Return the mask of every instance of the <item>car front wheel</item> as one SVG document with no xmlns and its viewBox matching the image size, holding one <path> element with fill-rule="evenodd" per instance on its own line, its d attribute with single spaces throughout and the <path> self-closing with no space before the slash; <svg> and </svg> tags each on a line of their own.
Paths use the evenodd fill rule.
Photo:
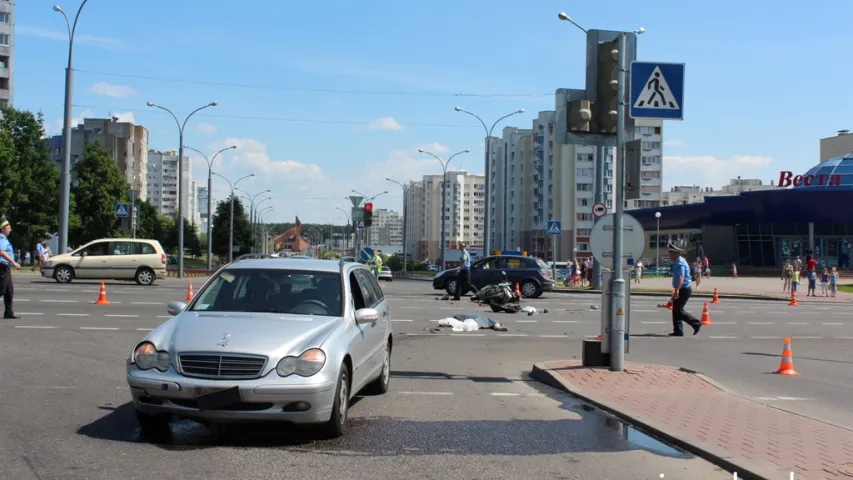
<svg viewBox="0 0 853 480">
<path fill-rule="evenodd" d="M 349 369 L 345 363 L 341 365 L 330 421 L 325 425 L 324 432 L 327 438 L 337 438 L 343 436 L 346 432 L 346 423 L 348 414 L 350 381 L 349 378 Z"/>
<path fill-rule="evenodd" d="M 540 296 L 542 292 L 540 288 L 537 283 L 531 280 L 526 280 L 522 285 L 520 289 L 521 293 L 524 298 L 536 298 Z"/>
<path fill-rule="evenodd" d="M 445 289 L 449 295 L 455 295 L 456 289 L 457 280 L 456 279 L 452 279 L 448 281 L 447 281 L 445 285 Z"/>
<path fill-rule="evenodd" d="M 56 269 L 54 275 L 55 280 L 59 283 L 70 283 L 74 276 L 74 272 L 70 267 L 66 266 L 61 266 Z"/>
</svg>

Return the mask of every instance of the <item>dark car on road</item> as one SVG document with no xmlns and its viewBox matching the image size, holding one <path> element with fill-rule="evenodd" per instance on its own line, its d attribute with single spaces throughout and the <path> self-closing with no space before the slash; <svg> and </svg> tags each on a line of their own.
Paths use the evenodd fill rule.
<svg viewBox="0 0 853 480">
<path fill-rule="evenodd" d="M 514 286 L 518 284 L 524 298 L 537 298 L 544 292 L 554 290 L 555 281 L 551 276 L 550 269 L 545 262 L 537 258 L 511 255 L 500 255 L 487 257 L 471 264 L 471 283 L 479 289 L 487 285 L 496 284 L 502 280 L 503 276 L 502 272 L 506 272 L 507 280 Z M 437 290 L 444 290 L 454 295 L 459 269 L 455 268 L 438 273 L 433 279 L 433 287 Z"/>
</svg>

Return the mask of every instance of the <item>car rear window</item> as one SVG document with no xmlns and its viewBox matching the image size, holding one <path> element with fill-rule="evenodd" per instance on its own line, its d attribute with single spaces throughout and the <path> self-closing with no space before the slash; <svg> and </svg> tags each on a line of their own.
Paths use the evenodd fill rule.
<svg viewBox="0 0 853 480">
<path fill-rule="evenodd" d="M 258 312 L 326 316 L 341 316 L 343 308 L 341 278 L 338 272 L 321 272 L 284 269 L 258 269 L 232 268 L 221 272 L 205 287 L 191 306 L 190 311 L 229 312 Z"/>
</svg>

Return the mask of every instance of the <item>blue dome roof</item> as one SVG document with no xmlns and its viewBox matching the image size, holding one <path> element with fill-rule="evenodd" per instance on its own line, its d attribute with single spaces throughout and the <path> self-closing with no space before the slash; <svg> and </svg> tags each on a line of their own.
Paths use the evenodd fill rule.
<svg viewBox="0 0 853 480">
<path fill-rule="evenodd" d="M 822 186 L 817 178 L 810 187 L 803 184 L 793 188 L 804 189 L 840 189 L 844 190 L 853 189 L 853 154 L 849 154 L 838 157 L 822 162 L 808 170 L 803 176 L 812 175 L 817 176 L 824 175 L 824 181 Z M 830 179 L 833 175 L 840 177 L 840 185 L 837 184 L 829 185 Z"/>
</svg>

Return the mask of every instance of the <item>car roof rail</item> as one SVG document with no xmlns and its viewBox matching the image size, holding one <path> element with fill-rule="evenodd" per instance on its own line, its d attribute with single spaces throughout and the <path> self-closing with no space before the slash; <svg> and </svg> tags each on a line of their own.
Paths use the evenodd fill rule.
<svg viewBox="0 0 853 480">
<path fill-rule="evenodd" d="M 248 253 L 250 254 L 245 254 L 238 257 L 233 260 L 235 262 L 239 261 L 256 259 L 260 259 L 277 258 L 271 256 L 267 254 L 253 253 Z"/>
</svg>

